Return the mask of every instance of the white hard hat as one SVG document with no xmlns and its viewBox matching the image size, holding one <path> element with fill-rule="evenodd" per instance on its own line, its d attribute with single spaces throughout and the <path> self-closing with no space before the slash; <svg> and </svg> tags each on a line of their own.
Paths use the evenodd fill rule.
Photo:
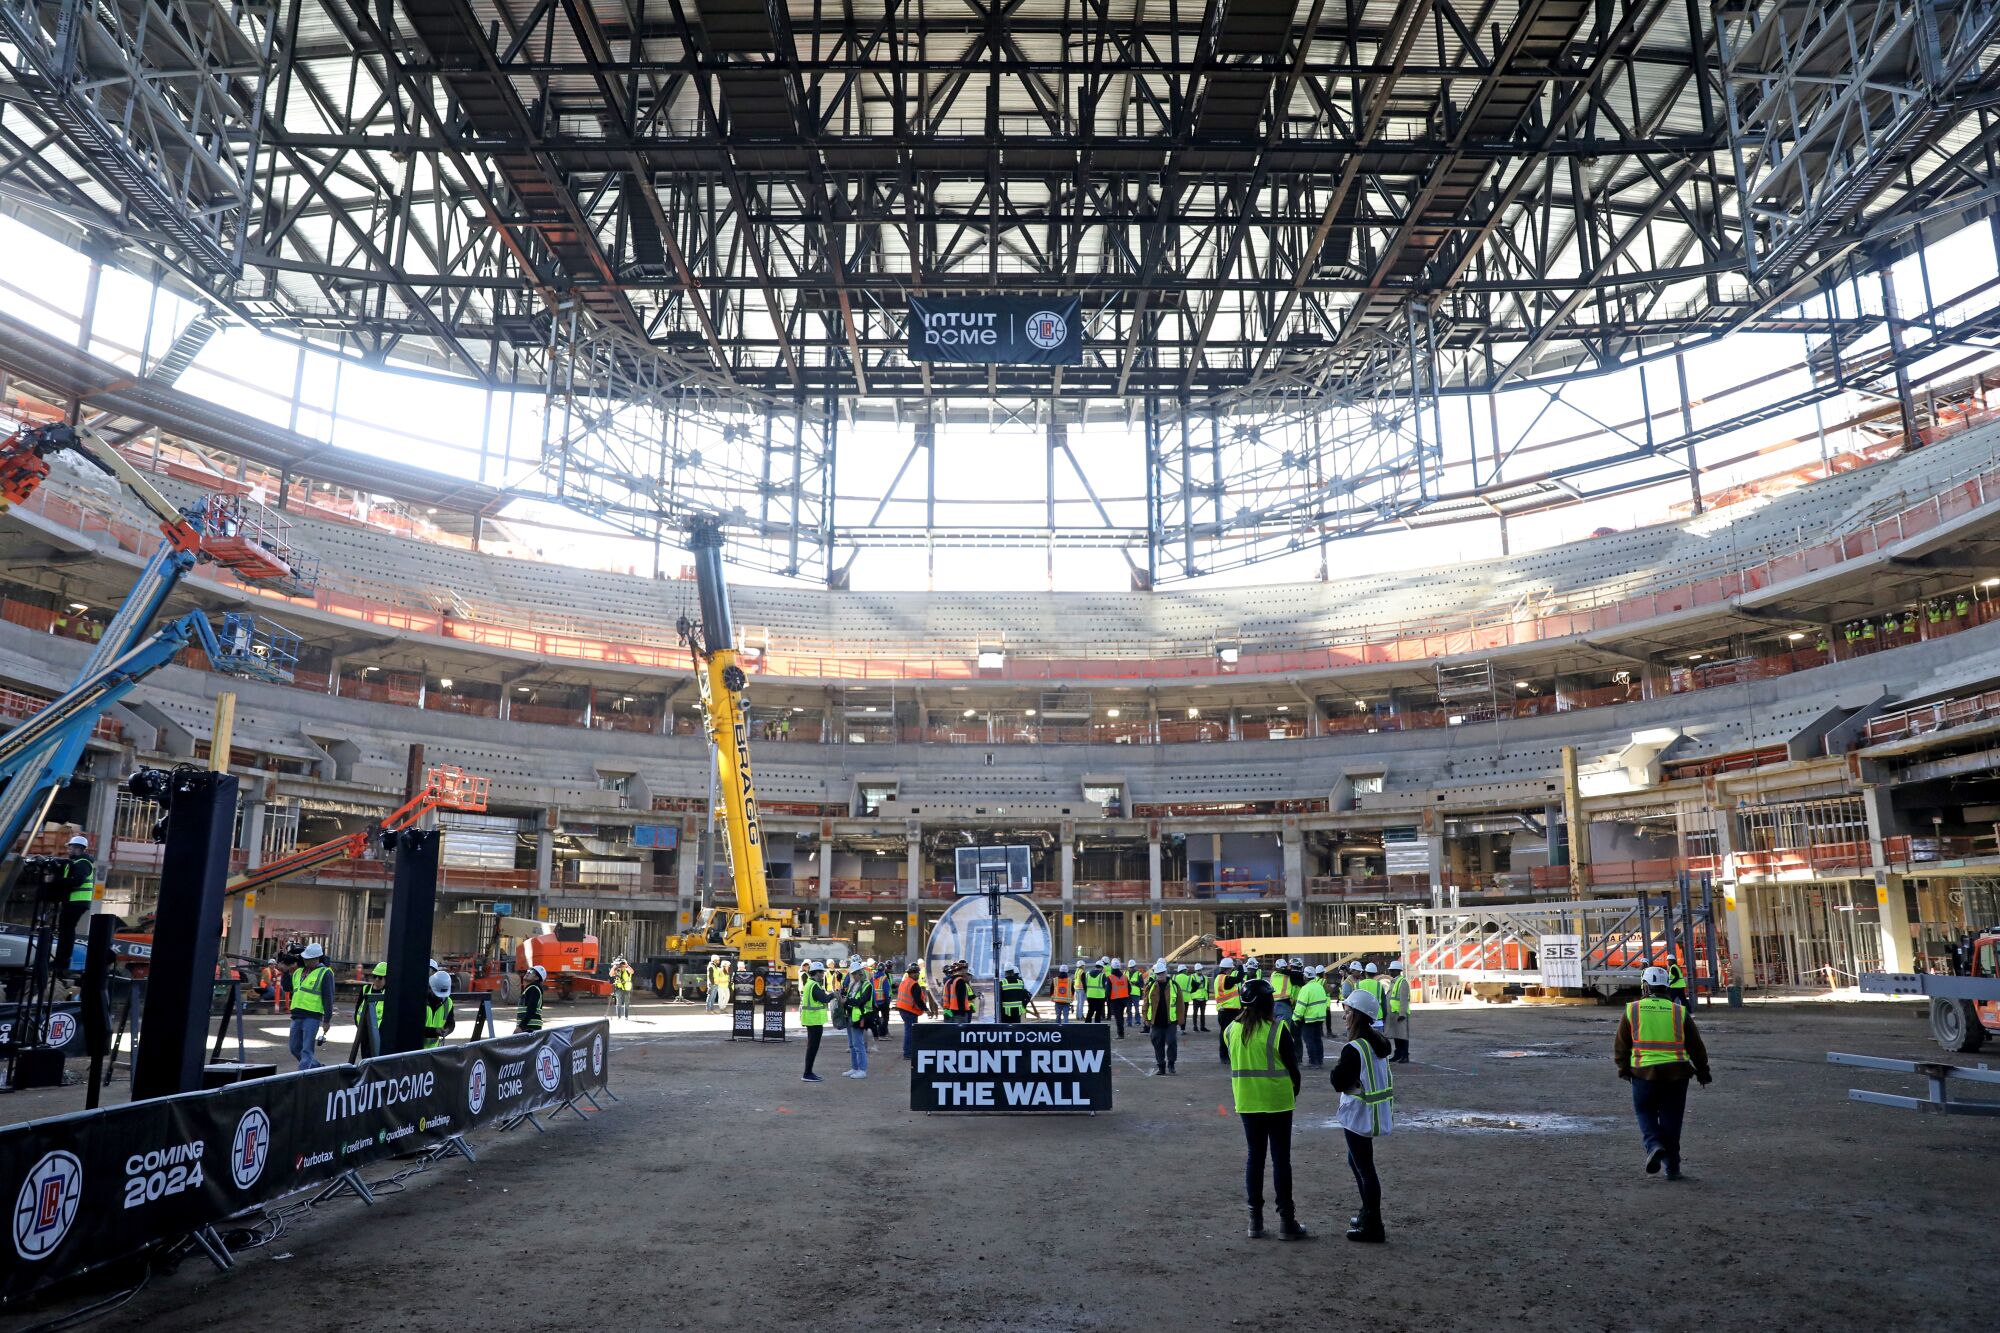
<svg viewBox="0 0 2000 1333">
<path fill-rule="evenodd" d="M 1220 962 L 1218 966 L 1224 970 L 1233 970 L 1235 966 L 1235 962 L 1233 958 L 1225 957 Z"/>
<path fill-rule="evenodd" d="M 1110 966 L 1113 961 L 1107 956 L 1102 956 L 1098 961 L 1097 966 L 1101 967 Z"/>
<path fill-rule="evenodd" d="M 432 975 L 429 982 L 431 993 L 440 998 L 448 997 L 452 991 L 452 975 L 448 972 L 440 970 Z"/>
<path fill-rule="evenodd" d="M 548 975 L 546 967 L 542 965 L 532 965 L 529 970 L 539 979 L 546 980 Z"/>
<path fill-rule="evenodd" d="M 1155 960 L 1153 967 L 1156 969 L 1163 969 L 1167 966 L 1163 957 Z"/>
<path fill-rule="evenodd" d="M 1400 959 L 1395 959 L 1390 964 L 1390 971 L 1400 971 L 1404 970 L 1404 962 Z"/>
<path fill-rule="evenodd" d="M 1642 975 L 1642 983 L 1648 986 L 1666 986 L 1670 984 L 1670 976 L 1666 969 L 1658 966 L 1652 966 L 1645 969 Z"/>
<path fill-rule="evenodd" d="M 849 956 L 847 964 L 850 968 L 861 966 L 864 962 L 859 954 Z"/>
<path fill-rule="evenodd" d="M 1345 1007 L 1362 1012 L 1372 1020 L 1380 1017 L 1380 1009 L 1379 1002 L 1373 992 L 1368 990 L 1357 990 L 1344 1000 Z"/>
<path fill-rule="evenodd" d="M 1308 975 L 1315 977 L 1322 975 L 1325 969 L 1321 966 L 1315 965 L 1308 969 Z"/>
<path fill-rule="evenodd" d="M 87 838 L 80 834 L 75 835 L 68 839 L 67 845 L 71 847 L 80 847 L 87 848 L 89 844 Z"/>
<path fill-rule="evenodd" d="M 1176 970 L 1179 972 L 1184 972 L 1188 971 L 1188 965 L 1184 963 L 1176 965 Z"/>
<path fill-rule="evenodd" d="M 1368 975 L 1378 975 L 1379 969 L 1375 963 L 1371 962 L 1366 965 L 1365 972 Z"/>
<path fill-rule="evenodd" d="M 826 967 L 824 960 L 813 960 L 809 966 L 809 971 L 818 972 L 824 971 Z"/>
<path fill-rule="evenodd" d="M 301 957 L 305 959 L 316 959 L 324 956 L 324 949 L 318 942 L 310 942 L 301 951 Z"/>
<path fill-rule="evenodd" d="M 1360 972 L 1363 970 L 1360 960 L 1353 960 L 1348 963 L 1347 968 L 1350 972 Z"/>
</svg>

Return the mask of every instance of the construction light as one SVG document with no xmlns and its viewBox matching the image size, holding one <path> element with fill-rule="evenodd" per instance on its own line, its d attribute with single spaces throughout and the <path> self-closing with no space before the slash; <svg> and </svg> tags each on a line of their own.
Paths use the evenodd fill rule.
<svg viewBox="0 0 2000 1333">
<path fill-rule="evenodd" d="M 1190 719 L 1196 719 L 1200 717 L 1200 709 L 1195 706 L 1189 706 L 1186 710 L 1186 716 Z"/>
<path fill-rule="evenodd" d="M 976 709 L 968 708 L 962 711 L 962 717 L 969 719 L 976 716 Z"/>
<path fill-rule="evenodd" d="M 1807 636 L 1802 632 L 1791 632 L 1786 636 L 1788 641 L 1795 642 L 1801 641 Z"/>
<path fill-rule="evenodd" d="M 2000 578 L 1989 578 L 1982 581 L 1981 586 L 1990 588 L 2000 584 Z"/>
<path fill-rule="evenodd" d="M 1283 713 L 1289 712 L 1289 705 L 1285 704 L 1280 704 L 1276 706 L 1276 712 Z"/>
<path fill-rule="evenodd" d="M 1366 700 L 1359 699 L 1355 699 L 1355 707 L 1359 710 L 1365 711 L 1369 706 Z"/>
<path fill-rule="evenodd" d="M 1516 690 L 1527 690 L 1533 688 L 1531 682 L 1523 680 L 1515 683 Z"/>
<path fill-rule="evenodd" d="M 999 670 L 1004 664 L 1004 649 L 998 644 L 980 644 L 977 650 L 977 667 L 983 670 Z"/>
<path fill-rule="evenodd" d="M 531 687 L 523 685 L 524 686 L 516 686 L 516 694 L 527 694 L 531 693 Z"/>
<path fill-rule="evenodd" d="M 1703 654 L 1699 653 L 1693 653 L 1688 656 L 1688 660 L 1692 662 L 1698 662 L 1703 660 Z"/>
<path fill-rule="evenodd" d="M 85 612 L 89 609 L 88 605 L 80 602 L 73 602 L 67 605 L 69 610 L 75 612 Z"/>
<path fill-rule="evenodd" d="M 1225 665 L 1236 665 L 1240 659 L 1241 653 L 1240 643 L 1236 641 L 1218 641 L 1215 645 L 1215 654 L 1221 663 Z"/>
<path fill-rule="evenodd" d="M 1448 715 L 1447 721 L 1448 725 L 1453 726 L 1463 725 L 1465 719 L 1463 715 Z"/>
<path fill-rule="evenodd" d="M 1118 719 L 1121 715 L 1121 709 L 1114 707 L 1107 709 L 1107 717 L 1111 719 Z"/>
<path fill-rule="evenodd" d="M 454 683 L 453 678 L 444 677 L 439 678 L 439 685 L 441 689 L 448 690 L 453 689 Z"/>
<path fill-rule="evenodd" d="M 1033 708 L 1025 709 L 1025 716 L 1032 718 L 1037 716 L 1037 710 Z"/>
</svg>

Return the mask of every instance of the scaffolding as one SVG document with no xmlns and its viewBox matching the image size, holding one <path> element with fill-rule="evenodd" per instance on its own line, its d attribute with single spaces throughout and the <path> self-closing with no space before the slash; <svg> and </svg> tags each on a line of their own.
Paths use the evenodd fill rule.
<svg viewBox="0 0 2000 1333">
<path fill-rule="evenodd" d="M 1725 967 L 1716 936 L 1708 888 L 1704 885 L 1672 893 L 1641 893 L 1635 897 L 1559 903 L 1456 907 L 1398 907 L 1397 926 L 1403 956 L 1419 982 L 1428 988 L 1447 982 L 1530 986 L 1547 985 L 1541 957 L 1545 937 L 1577 937 L 1581 948 L 1582 985 L 1606 995 L 1637 988 L 1645 968 L 1680 960 L 1694 987 L 1714 992 Z"/>
</svg>

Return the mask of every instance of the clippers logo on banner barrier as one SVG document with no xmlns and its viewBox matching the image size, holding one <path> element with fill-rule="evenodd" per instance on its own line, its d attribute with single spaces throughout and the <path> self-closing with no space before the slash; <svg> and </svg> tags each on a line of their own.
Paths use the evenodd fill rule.
<svg viewBox="0 0 2000 1333">
<path fill-rule="evenodd" d="M 911 1107 L 913 1111 L 1023 1114 L 1108 1111 L 1112 1109 L 1110 1029 L 1102 1024 L 1035 1024 L 973 1025 L 923 1022 L 914 1031 L 915 1058 L 911 1075 Z"/>
<path fill-rule="evenodd" d="M 1053 961 L 1053 936 L 1046 916 L 1032 900 L 1020 895 L 1001 895 L 999 922 L 992 919 L 985 895 L 970 895 L 956 899 L 932 927 L 925 945 L 925 960 L 929 976 L 939 978 L 954 960 L 967 960 L 976 985 L 989 988 L 993 978 L 993 936 L 997 926 L 1000 937 L 1000 967 L 1017 969 L 1031 996 L 1039 994 Z"/>
<path fill-rule="evenodd" d="M 908 301 L 907 349 L 910 360 L 967 364 L 1076 365 L 1082 362 L 1082 317 L 1078 298 L 1004 297 L 952 298 L 911 297 Z"/>
<path fill-rule="evenodd" d="M 596 1021 L 283 1075 L 200 1092 L 21 1124 L 0 1130 L 0 1200 L 11 1201 L 13 1259 L 0 1264 L 0 1299 L 14 1299 L 60 1278 L 101 1265 L 332 1180 L 343 1173 L 501 1119 L 560 1106 L 583 1092 L 604 1087 L 609 1023 Z"/>
</svg>

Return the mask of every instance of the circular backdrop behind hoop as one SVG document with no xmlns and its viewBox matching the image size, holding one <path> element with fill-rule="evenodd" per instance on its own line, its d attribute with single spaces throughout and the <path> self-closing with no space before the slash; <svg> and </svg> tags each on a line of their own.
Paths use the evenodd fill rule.
<svg viewBox="0 0 2000 1333">
<path fill-rule="evenodd" d="M 988 895 L 972 894 L 958 898 L 931 928 L 923 957 L 933 986 L 940 984 L 945 967 L 962 958 L 970 964 L 971 975 L 983 986 L 991 986 L 993 961 Z M 1038 993 L 1051 967 L 1052 935 L 1047 918 L 1028 897 L 1016 895 L 1000 895 L 1001 968 L 1016 968 L 1032 996 Z"/>
</svg>

